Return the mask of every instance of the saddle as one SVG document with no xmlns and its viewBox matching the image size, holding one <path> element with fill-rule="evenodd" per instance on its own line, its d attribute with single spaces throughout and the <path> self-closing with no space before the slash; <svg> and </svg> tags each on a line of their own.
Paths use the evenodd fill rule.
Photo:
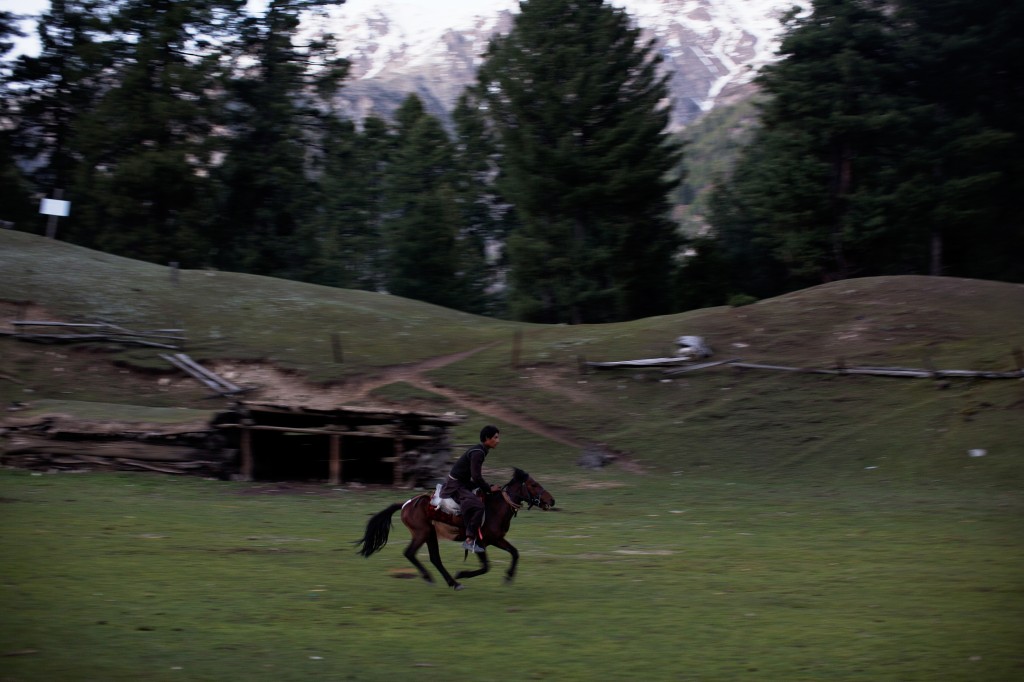
<svg viewBox="0 0 1024 682">
<path fill-rule="evenodd" d="M 440 492 L 442 485 L 438 483 L 434 492 L 430 497 L 426 510 L 428 519 L 433 522 L 453 527 L 455 533 L 464 532 L 464 525 L 460 507 L 454 499 L 441 497 Z M 424 497 L 429 496 L 424 493 Z"/>
<path fill-rule="evenodd" d="M 430 500 L 430 506 L 435 509 L 453 515 L 457 516 L 461 515 L 461 509 L 459 504 L 452 498 L 442 497 L 440 493 L 443 485 L 439 483 L 435 485 L 435 490 Z"/>
<path fill-rule="evenodd" d="M 427 516 L 431 521 L 455 527 L 460 538 L 464 536 L 465 528 L 460 505 L 452 498 L 442 497 L 440 493 L 443 484 L 437 484 L 427 506 Z"/>
</svg>

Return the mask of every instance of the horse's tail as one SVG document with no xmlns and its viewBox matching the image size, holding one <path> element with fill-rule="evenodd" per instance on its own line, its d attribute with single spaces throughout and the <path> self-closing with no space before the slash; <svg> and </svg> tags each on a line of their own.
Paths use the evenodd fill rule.
<svg viewBox="0 0 1024 682">
<path fill-rule="evenodd" d="M 379 512 L 370 519 L 363 537 L 354 544 L 363 546 L 357 552 L 365 557 L 369 557 L 386 545 L 392 524 L 391 518 L 395 512 L 402 508 L 403 503 L 396 503 Z"/>
</svg>

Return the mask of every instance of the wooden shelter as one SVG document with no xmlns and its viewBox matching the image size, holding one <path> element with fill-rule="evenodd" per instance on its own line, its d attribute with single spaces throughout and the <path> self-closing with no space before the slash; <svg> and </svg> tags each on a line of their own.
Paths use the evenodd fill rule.
<svg viewBox="0 0 1024 682">
<path fill-rule="evenodd" d="M 201 475 L 240 480 L 304 481 L 319 480 L 332 484 L 353 483 L 402 486 L 431 485 L 446 474 L 452 458 L 451 428 L 462 421 L 462 416 L 370 407 L 340 407 L 333 409 L 237 402 L 226 410 L 205 413 L 189 411 L 189 422 L 161 423 L 155 421 L 105 420 L 94 411 L 87 416 L 60 411 L 33 410 L 23 415 L 10 415 L 0 423 L 0 464 L 52 471 L 91 469 L 149 470 L 165 473 Z M 111 406 L 112 415 L 119 406 Z"/>
<path fill-rule="evenodd" d="M 450 464 L 452 448 L 450 428 L 463 420 L 462 416 L 390 409 L 346 406 L 330 409 L 238 402 L 233 410 L 218 414 L 212 426 L 228 436 L 228 442 L 237 447 L 239 460 L 237 477 L 243 480 L 266 480 L 325 479 L 331 484 L 350 482 L 404 486 L 427 484 L 440 477 Z"/>
</svg>

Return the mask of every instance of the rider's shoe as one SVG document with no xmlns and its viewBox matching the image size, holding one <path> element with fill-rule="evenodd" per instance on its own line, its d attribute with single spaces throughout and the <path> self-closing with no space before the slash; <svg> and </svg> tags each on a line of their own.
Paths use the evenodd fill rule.
<svg viewBox="0 0 1024 682">
<path fill-rule="evenodd" d="M 485 549 L 477 544 L 476 541 L 468 537 L 462 544 L 462 549 L 476 553 L 481 553 L 485 551 Z"/>
</svg>

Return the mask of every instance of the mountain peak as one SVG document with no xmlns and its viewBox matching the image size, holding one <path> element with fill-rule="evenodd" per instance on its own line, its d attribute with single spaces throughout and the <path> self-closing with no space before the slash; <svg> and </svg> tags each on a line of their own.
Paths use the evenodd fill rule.
<svg viewBox="0 0 1024 682">
<path fill-rule="evenodd" d="M 358 121 L 371 114 L 388 118 L 410 92 L 418 94 L 432 114 L 447 120 L 458 96 L 473 79 L 491 37 L 509 31 L 520 6 L 516 0 L 349 0 L 344 4 L 333 8 L 324 16 L 309 20 L 308 30 L 329 30 L 339 37 L 341 55 L 352 61 L 351 74 L 337 100 L 342 113 Z M 794 5 L 807 11 L 810 0 L 611 0 L 610 4 L 626 11 L 646 34 L 655 39 L 667 70 L 672 71 L 673 127 L 681 129 L 707 111 L 738 93 L 745 93 L 758 69 L 774 59 L 781 33 L 780 17 Z"/>
</svg>

